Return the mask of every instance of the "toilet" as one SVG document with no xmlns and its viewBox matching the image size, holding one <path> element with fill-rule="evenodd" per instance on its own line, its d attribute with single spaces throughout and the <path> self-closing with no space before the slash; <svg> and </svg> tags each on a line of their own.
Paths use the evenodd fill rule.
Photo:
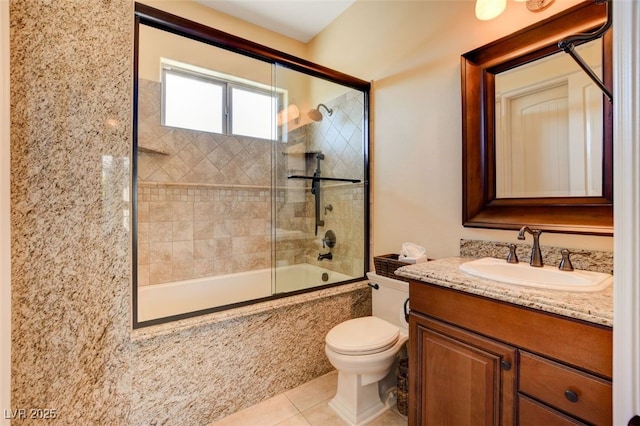
<svg viewBox="0 0 640 426">
<path fill-rule="evenodd" d="M 338 382 L 336 395 L 328 404 L 345 422 L 355 426 L 367 424 L 390 408 L 392 404 L 388 398 L 381 399 L 381 392 L 384 384 L 395 378 L 395 367 L 399 352 L 404 348 L 408 338 L 408 326 L 404 311 L 409 295 L 408 282 L 377 275 L 371 272 L 366 274 L 372 284 L 372 316 L 351 319 L 335 326 L 327 334 L 325 340 L 325 352 L 330 362 L 338 372 Z"/>
</svg>

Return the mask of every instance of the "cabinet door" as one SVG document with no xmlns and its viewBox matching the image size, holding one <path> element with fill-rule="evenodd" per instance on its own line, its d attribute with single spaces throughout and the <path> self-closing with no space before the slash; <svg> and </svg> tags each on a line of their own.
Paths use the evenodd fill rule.
<svg viewBox="0 0 640 426">
<path fill-rule="evenodd" d="M 513 425 L 515 417 L 515 407 L 516 349 L 478 335 L 417 314 L 412 312 L 410 319 L 410 364 L 409 425 L 445 426 L 450 425 L 462 426 L 467 425 Z"/>
</svg>

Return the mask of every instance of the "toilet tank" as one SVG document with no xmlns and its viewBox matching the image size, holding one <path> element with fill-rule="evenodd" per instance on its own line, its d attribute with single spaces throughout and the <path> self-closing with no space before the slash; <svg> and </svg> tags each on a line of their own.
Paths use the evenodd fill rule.
<svg viewBox="0 0 640 426">
<path fill-rule="evenodd" d="M 409 286 L 408 282 L 403 281 L 382 276 L 369 272 L 367 276 L 372 284 L 378 284 L 378 289 L 372 288 L 372 315 L 397 326 L 404 331 L 408 330 L 408 324 L 405 319 L 404 310 L 405 301 L 409 298 Z"/>
</svg>

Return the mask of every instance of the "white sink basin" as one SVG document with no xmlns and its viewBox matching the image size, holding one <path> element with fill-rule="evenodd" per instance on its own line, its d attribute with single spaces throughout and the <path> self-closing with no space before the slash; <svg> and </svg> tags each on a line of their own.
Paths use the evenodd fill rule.
<svg viewBox="0 0 640 426">
<path fill-rule="evenodd" d="M 538 288 L 579 292 L 594 292 L 603 290 L 613 282 L 613 276 L 609 274 L 582 270 L 564 271 L 552 266 L 532 267 L 527 263 L 509 264 L 505 260 L 493 258 L 482 258 L 459 265 L 459 270 L 474 276 L 511 284 Z"/>
</svg>

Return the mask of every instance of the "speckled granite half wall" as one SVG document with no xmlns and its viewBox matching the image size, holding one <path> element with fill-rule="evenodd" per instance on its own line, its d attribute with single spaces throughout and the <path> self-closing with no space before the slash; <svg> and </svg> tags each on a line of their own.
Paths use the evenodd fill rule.
<svg viewBox="0 0 640 426">
<path fill-rule="evenodd" d="M 129 414 L 130 258 L 126 192 L 129 182 L 128 159 L 131 147 L 131 69 L 133 3 L 127 0 L 81 1 L 12 0 L 10 4 L 11 110 L 12 326 L 12 409 L 55 409 L 59 425 L 123 425 Z M 31 419 L 13 421 L 17 424 L 42 424 L 42 419 Z"/>
<path fill-rule="evenodd" d="M 250 406 L 269 397 L 295 387 L 332 370 L 324 352 L 324 337 L 333 326 L 348 319 L 371 314 L 371 290 L 363 283 L 346 285 L 352 290 L 342 294 L 339 287 L 321 291 L 326 296 L 315 300 L 311 294 L 297 296 L 299 303 L 290 304 L 283 298 L 269 303 L 274 308 L 247 315 L 225 319 L 218 323 L 196 319 L 202 324 L 156 334 L 153 330 L 141 330 L 141 336 L 133 345 L 132 360 L 133 376 L 131 425 L 203 425 Z"/>
</svg>

